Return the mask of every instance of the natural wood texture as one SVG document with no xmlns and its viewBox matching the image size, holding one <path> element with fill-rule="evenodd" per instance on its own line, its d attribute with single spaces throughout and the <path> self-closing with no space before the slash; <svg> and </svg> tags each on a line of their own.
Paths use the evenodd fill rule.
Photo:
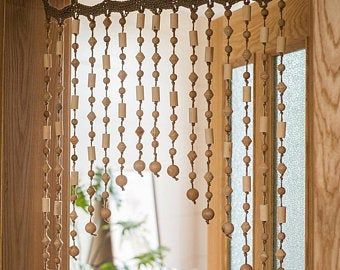
<svg viewBox="0 0 340 270">
<path fill-rule="evenodd" d="M 215 48 L 215 58 L 212 67 L 212 73 L 214 74 L 214 78 L 212 87 L 215 93 L 212 109 L 214 116 L 212 124 L 212 128 L 214 129 L 216 139 L 212 149 L 214 154 L 212 158 L 211 168 L 216 180 L 212 186 L 211 191 L 215 195 L 213 200 L 211 202 L 211 206 L 215 212 L 215 218 L 210 223 L 208 227 L 208 269 L 215 270 L 226 269 L 227 265 L 229 265 L 229 256 L 226 256 L 227 252 L 227 241 L 225 236 L 222 231 L 222 225 L 225 221 L 225 212 L 224 207 L 225 203 L 224 190 L 226 178 L 224 172 L 223 144 L 224 140 L 224 132 L 223 128 L 225 123 L 223 114 L 225 98 L 223 89 L 224 85 L 223 80 L 223 70 L 222 68 L 225 61 L 223 24 L 223 20 L 218 19 L 212 22 L 212 29 L 214 29 L 214 34 L 212 40 L 212 44 Z"/>
<path fill-rule="evenodd" d="M 310 140 L 312 148 L 312 160 L 309 168 L 312 170 L 314 207 L 310 210 L 314 211 L 313 216 L 313 222 L 314 226 L 313 230 L 314 254 L 313 269 L 340 269 L 340 151 L 340 61 L 340 31 L 339 27 L 340 21 L 339 13 L 340 7 L 340 2 L 337 0 L 312 0 L 313 20 L 313 36 L 312 55 L 310 60 L 313 64 L 313 69 L 311 74 L 313 79 L 313 88 L 306 93 L 314 99 L 310 105 L 312 113 L 310 118 L 312 126 L 309 140 Z"/>
<path fill-rule="evenodd" d="M 3 137 L 3 153 L 6 158 L 2 160 L 3 168 L 2 181 L 3 189 L 3 209 L 7 209 L 3 214 L 3 260 L 1 269 L 25 269 L 42 270 L 42 264 L 42 221 L 41 204 L 43 176 L 42 171 L 42 143 L 43 105 L 42 98 L 44 91 L 43 80 L 44 72 L 43 67 L 44 37 L 44 11 L 40 0 L 25 1 L 21 0 L 14 1 L 6 0 L 6 4 L 4 36 L 4 53 L 6 60 L 4 71 L 4 87 L 5 91 L 3 95 L 4 112 L 3 125 L 4 130 Z M 69 160 L 68 155 L 68 143 L 64 147 L 65 160 L 64 166 L 67 177 Z M 67 216 L 64 216 L 64 243 L 66 247 L 68 242 Z M 68 258 L 65 251 L 62 269 L 68 269 Z M 52 165 L 54 165 L 54 151 L 55 145 L 52 141 L 51 148 Z M 51 182 L 55 181 L 54 172 L 50 176 Z M 68 187 L 64 185 L 64 194 L 68 194 Z M 68 203 L 64 203 L 64 209 L 67 214 Z M 65 134 L 68 135 L 68 125 L 65 125 Z M 51 91 L 55 91 L 53 79 Z M 51 111 L 56 110 L 52 102 Z M 52 213 L 49 219 L 54 220 Z M 51 225 L 53 237 L 53 221 Z M 54 255 L 52 251 L 51 262 Z M 64 119 L 69 119 L 67 114 Z"/>
</svg>

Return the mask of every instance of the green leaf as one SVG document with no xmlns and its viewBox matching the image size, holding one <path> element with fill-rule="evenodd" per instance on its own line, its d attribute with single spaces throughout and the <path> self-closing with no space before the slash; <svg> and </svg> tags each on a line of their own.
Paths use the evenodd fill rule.
<svg viewBox="0 0 340 270">
<path fill-rule="evenodd" d="M 163 260 L 165 256 L 165 252 L 169 251 L 168 250 L 167 248 L 161 246 L 156 249 L 151 250 L 145 253 L 139 255 L 133 258 L 137 261 L 138 270 L 139 269 L 143 266 L 148 267 L 146 266 L 150 266 L 153 267 L 157 265 L 160 266 L 163 264 Z"/>
<path fill-rule="evenodd" d="M 76 206 L 82 208 L 83 210 L 87 212 L 87 208 L 89 205 L 88 199 L 87 201 L 84 191 L 80 188 L 77 188 L 76 193 L 77 195 Z"/>
<path fill-rule="evenodd" d="M 126 235 L 127 233 L 131 233 L 130 234 L 136 231 L 145 223 L 145 219 L 141 221 L 120 221 L 115 224 L 121 227 L 122 233 L 122 235 Z"/>
<path fill-rule="evenodd" d="M 103 264 L 99 267 L 99 270 L 118 270 L 118 268 L 111 262 L 107 262 Z"/>
</svg>

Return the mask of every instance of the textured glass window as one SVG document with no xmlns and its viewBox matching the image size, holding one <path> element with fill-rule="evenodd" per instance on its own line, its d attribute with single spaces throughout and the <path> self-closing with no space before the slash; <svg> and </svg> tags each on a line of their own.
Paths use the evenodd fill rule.
<svg viewBox="0 0 340 270">
<path fill-rule="evenodd" d="M 245 148 L 242 142 L 242 140 L 245 134 L 245 129 L 243 121 L 245 114 L 243 99 L 243 90 L 244 83 L 243 74 L 245 70 L 245 66 L 233 69 L 233 83 L 232 81 L 233 94 L 232 101 L 234 110 L 232 119 L 233 153 L 232 166 L 233 170 L 232 179 L 232 187 L 234 191 L 232 199 L 232 221 L 235 227 L 235 231 L 231 243 L 231 270 L 239 270 L 240 266 L 244 263 L 244 256 L 242 251 L 242 247 L 244 243 L 244 238 L 241 226 L 245 218 L 245 214 L 243 209 L 243 205 L 245 198 L 242 187 L 242 178 L 245 174 L 245 167 L 243 162 L 243 158 L 245 154 Z M 252 212 L 252 196 L 250 193 L 248 200 L 251 206 L 251 209 L 248 215 L 249 222 L 251 225 L 253 221 Z M 249 117 L 253 119 L 253 107 L 249 105 Z M 251 123 L 249 129 L 249 136 L 253 137 L 253 123 Z M 248 254 L 248 262 L 252 263 L 252 255 L 253 249 Z M 252 244 L 252 229 L 248 236 L 248 242 Z M 253 175 L 253 169 L 250 165 L 249 175 Z M 253 73 L 251 74 L 250 85 L 253 85 Z M 252 158 L 253 155 L 253 151 L 251 146 L 249 154 Z M 249 65 L 250 72 L 252 73 L 253 65 Z"/>
<path fill-rule="evenodd" d="M 306 101 L 305 103 L 306 93 L 306 50 L 296 51 L 285 56 L 284 61 L 286 68 L 284 75 L 284 81 L 287 85 L 287 89 L 284 95 L 284 101 L 286 105 L 286 109 L 284 115 L 285 120 L 287 123 L 287 133 L 285 143 L 287 151 L 284 157 L 284 162 L 288 167 L 283 184 L 286 189 L 286 193 L 284 197 L 284 204 L 287 208 L 287 222 L 283 227 L 286 237 L 283 247 L 287 254 L 284 265 L 284 269 L 297 270 L 302 270 L 305 266 L 305 170 L 306 166 L 305 159 L 306 154 L 305 137 Z M 278 177 L 276 182 L 279 183 Z"/>
</svg>

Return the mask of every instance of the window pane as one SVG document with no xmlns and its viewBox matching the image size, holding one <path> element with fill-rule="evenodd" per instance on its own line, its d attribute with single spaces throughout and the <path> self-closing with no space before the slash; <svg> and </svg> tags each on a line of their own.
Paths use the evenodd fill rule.
<svg viewBox="0 0 340 270">
<path fill-rule="evenodd" d="M 242 178 L 245 174 L 245 169 L 243 161 L 243 158 L 245 154 L 245 148 L 242 142 L 245 132 L 243 121 L 245 114 L 243 99 L 243 91 L 242 91 L 244 84 L 243 74 L 245 71 L 245 66 L 233 69 L 233 94 L 232 101 L 234 110 L 232 120 L 233 151 L 232 168 L 234 168 L 232 175 L 232 187 L 234 191 L 232 199 L 232 221 L 235 227 L 235 231 L 231 243 L 231 270 L 239 270 L 240 266 L 244 263 L 244 256 L 242 251 L 242 247 L 244 243 L 244 238 L 241 226 L 245 218 L 245 214 L 243 209 L 243 205 L 245 198 L 242 187 Z M 250 123 L 249 130 L 249 136 L 253 137 L 253 123 Z M 249 106 L 249 117 L 253 119 L 253 106 Z M 248 215 L 249 223 L 252 224 L 253 220 L 251 209 Z M 250 264 L 252 261 L 252 249 L 248 254 L 248 260 Z M 252 244 L 252 229 L 248 236 L 248 242 Z M 252 210 L 252 194 L 249 194 L 248 199 Z M 249 156 L 253 157 L 253 150 L 250 146 Z M 253 169 L 250 165 L 249 175 L 253 175 Z M 253 73 L 251 74 L 250 85 L 253 85 Z M 249 65 L 250 72 L 252 73 L 253 65 Z"/>
<path fill-rule="evenodd" d="M 285 120 L 287 123 L 287 133 L 285 143 L 287 151 L 284 157 L 284 162 L 288 168 L 283 183 L 287 193 L 284 197 L 284 204 L 287 208 L 287 222 L 284 226 L 284 232 L 286 232 L 286 238 L 284 242 L 284 249 L 287 254 L 285 261 L 285 269 L 298 270 L 304 269 L 305 263 L 305 165 L 306 148 L 305 143 L 305 132 L 306 104 L 305 100 L 306 96 L 306 50 L 296 51 L 285 56 L 284 61 L 286 68 L 284 75 L 284 81 L 287 86 L 287 90 L 284 95 L 284 101 L 286 105 L 286 109 L 284 115 Z M 280 181 L 277 177 L 277 185 Z"/>
</svg>

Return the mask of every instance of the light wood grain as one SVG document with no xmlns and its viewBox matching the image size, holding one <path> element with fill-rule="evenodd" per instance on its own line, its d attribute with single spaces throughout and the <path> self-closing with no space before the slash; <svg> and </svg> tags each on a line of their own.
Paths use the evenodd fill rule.
<svg viewBox="0 0 340 270">
<path fill-rule="evenodd" d="M 339 16 L 340 4 L 339 0 L 313 0 L 312 3 L 314 24 L 313 25 L 312 53 L 313 69 L 312 73 L 313 83 L 313 88 L 306 93 L 314 98 L 311 104 L 312 111 L 311 122 L 313 131 L 310 135 L 310 140 L 312 147 L 312 162 L 310 170 L 312 170 L 314 206 L 313 220 L 314 226 L 313 230 L 314 254 L 313 269 L 340 269 L 340 165 L 340 57 L 340 18 Z"/>
</svg>

